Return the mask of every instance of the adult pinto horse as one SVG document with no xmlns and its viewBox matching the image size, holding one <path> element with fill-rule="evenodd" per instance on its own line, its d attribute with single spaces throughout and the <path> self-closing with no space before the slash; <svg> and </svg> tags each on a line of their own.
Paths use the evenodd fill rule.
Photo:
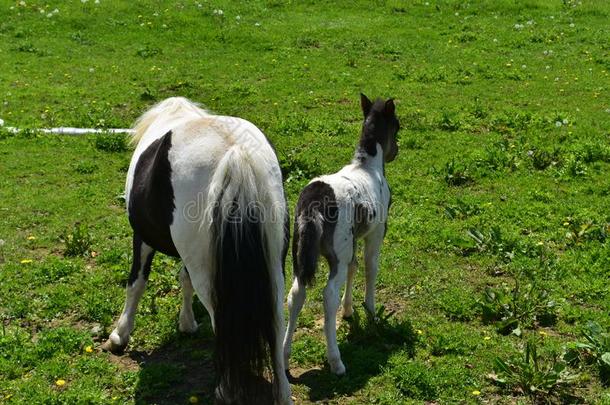
<svg viewBox="0 0 610 405">
<path fill-rule="evenodd" d="M 156 251 L 182 259 L 183 265 L 180 275 L 183 297 L 179 320 L 179 330 L 193 333 L 198 327 L 191 307 L 194 292 L 209 312 L 215 334 L 215 364 L 218 381 L 216 396 L 224 402 L 250 404 L 262 402 L 260 378 L 268 367 L 270 357 L 274 376 L 273 387 L 274 403 L 283 405 L 292 403 L 282 355 L 284 277 L 283 266 L 288 243 L 287 226 L 288 215 L 282 185 L 282 177 L 276 154 L 263 133 L 251 123 L 240 118 L 213 115 L 186 99 L 177 97 L 164 100 L 143 114 L 136 123 L 132 142 L 136 145 L 127 176 L 125 195 L 130 223 L 133 229 L 133 262 L 128 282 L 125 307 L 104 348 L 113 352 L 122 352 L 127 345 L 134 326 L 134 315 L 149 275 L 153 256 Z"/>
</svg>

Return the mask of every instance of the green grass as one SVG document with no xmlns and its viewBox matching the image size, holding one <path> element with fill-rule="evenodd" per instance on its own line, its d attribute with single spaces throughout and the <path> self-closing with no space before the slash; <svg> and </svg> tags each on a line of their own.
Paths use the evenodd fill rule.
<svg viewBox="0 0 610 405">
<path fill-rule="evenodd" d="M 350 160 L 360 131 L 359 93 L 395 98 L 401 124 L 399 157 L 386 168 L 394 200 L 378 278 L 379 304 L 385 306 L 383 323 L 369 323 L 360 307 L 358 320 L 339 326 L 339 343 L 349 374 L 336 379 L 325 365 L 321 294 L 323 269 L 305 305 L 292 351 L 293 391 L 298 403 L 531 403 L 541 398 L 520 389 L 541 376 L 533 372 L 516 382 L 498 373 L 497 364 L 507 364 L 508 370 L 531 370 L 525 354 L 526 342 L 536 340 L 540 364 L 554 364 L 583 341 L 590 321 L 609 331 L 610 209 L 610 105 L 607 98 L 610 80 L 610 5 L 600 1 L 398 1 L 199 1 L 80 2 L 0 1 L 0 117 L 10 126 L 29 128 L 61 126 L 88 127 L 128 127 L 147 106 L 166 97 L 180 95 L 199 101 L 215 112 L 244 117 L 259 126 L 275 144 L 281 161 L 289 203 L 293 207 L 300 190 L 315 175 L 336 171 Z M 130 260 L 130 230 L 121 196 L 131 151 L 122 137 L 105 135 L 77 137 L 42 135 L 30 130 L 14 136 L 0 129 L 0 340 L 0 403 L 187 403 L 192 395 L 209 404 L 213 396 L 212 335 L 206 311 L 197 303 L 195 313 L 202 326 L 195 336 L 181 336 L 176 329 L 180 297 L 177 262 L 161 256 L 155 258 L 151 279 L 139 311 L 129 352 L 121 358 L 97 351 L 122 308 Z M 564 365 L 572 375 L 565 397 L 552 380 L 553 400 L 610 404 L 610 395 L 600 354 L 584 352 Z M 355 301 L 363 301 L 363 272 L 356 279 Z"/>
</svg>

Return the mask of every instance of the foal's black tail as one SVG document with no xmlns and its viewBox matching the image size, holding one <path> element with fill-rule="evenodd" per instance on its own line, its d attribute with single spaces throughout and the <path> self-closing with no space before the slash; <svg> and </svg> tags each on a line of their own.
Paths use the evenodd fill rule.
<svg viewBox="0 0 610 405">
<path fill-rule="evenodd" d="M 322 233 L 322 216 L 318 213 L 313 211 L 312 215 L 296 213 L 293 237 L 292 253 L 293 257 L 293 268 L 294 274 L 299 280 L 303 284 L 307 286 L 312 284 L 314 279 L 320 252 L 320 244 Z"/>
<path fill-rule="evenodd" d="M 316 180 L 307 185 L 300 194 L 295 213 L 295 222 L 292 246 L 294 273 L 301 283 L 308 285 L 313 283 L 321 248 L 321 242 L 323 238 L 333 238 L 332 234 L 338 218 L 338 206 L 333 188 L 329 184 L 322 181 Z M 325 235 L 324 229 L 330 231 Z"/>
<path fill-rule="evenodd" d="M 242 404 L 256 404 L 263 395 L 261 378 L 268 367 L 269 354 L 274 352 L 276 343 L 276 302 L 273 269 L 269 264 L 275 253 L 270 252 L 269 235 L 271 225 L 266 223 L 263 210 L 257 203 L 264 201 L 259 190 L 261 181 L 251 161 L 239 147 L 234 147 L 226 153 L 218 165 L 210 184 L 210 193 L 215 205 L 211 227 L 214 281 L 213 297 L 215 328 L 215 365 L 220 389 L 217 393 L 223 401 Z M 282 223 L 278 229 L 282 231 Z"/>
</svg>

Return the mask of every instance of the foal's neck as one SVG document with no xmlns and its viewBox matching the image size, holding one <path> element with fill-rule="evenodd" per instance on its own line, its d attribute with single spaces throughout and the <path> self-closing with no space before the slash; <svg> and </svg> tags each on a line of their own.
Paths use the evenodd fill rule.
<svg viewBox="0 0 610 405">
<path fill-rule="evenodd" d="M 353 159 L 351 163 L 362 168 L 370 171 L 377 172 L 384 176 L 385 174 L 385 166 L 383 156 L 383 151 L 380 145 L 377 142 L 376 147 L 376 153 L 374 156 L 370 154 L 361 146 L 357 148 Z"/>
</svg>

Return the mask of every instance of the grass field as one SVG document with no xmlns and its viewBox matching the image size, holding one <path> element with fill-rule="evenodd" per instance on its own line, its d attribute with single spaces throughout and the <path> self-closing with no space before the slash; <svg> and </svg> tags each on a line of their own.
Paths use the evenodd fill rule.
<svg viewBox="0 0 610 405">
<path fill-rule="evenodd" d="M 0 1 L 0 116 L 8 126 L 31 128 L 62 126 L 89 127 L 128 127 L 147 106 L 170 95 L 188 96 L 218 113 L 244 117 L 259 126 L 275 144 L 280 158 L 291 208 L 303 186 L 315 175 L 336 171 L 350 160 L 360 132 L 359 95 L 395 97 L 401 124 L 399 157 L 385 169 L 394 198 L 378 282 L 379 322 L 368 322 L 361 307 L 354 321 L 340 323 L 339 340 L 348 375 L 337 379 L 325 367 L 320 275 L 301 315 L 290 366 L 296 403 L 364 404 L 429 403 L 610 403 L 610 133 L 610 3 L 596 0 L 398 1 L 129 1 Z M 197 302 L 196 315 L 202 326 L 194 337 L 176 331 L 180 296 L 177 274 L 179 262 L 157 256 L 128 352 L 119 357 L 98 351 L 122 308 L 130 260 L 130 229 L 121 197 L 131 150 L 119 136 L 49 136 L 28 130 L 16 135 L 0 131 L 0 403 L 211 403 L 214 384 L 211 330 L 206 312 Z M 363 301 L 363 271 L 358 272 L 354 299 Z"/>
</svg>

